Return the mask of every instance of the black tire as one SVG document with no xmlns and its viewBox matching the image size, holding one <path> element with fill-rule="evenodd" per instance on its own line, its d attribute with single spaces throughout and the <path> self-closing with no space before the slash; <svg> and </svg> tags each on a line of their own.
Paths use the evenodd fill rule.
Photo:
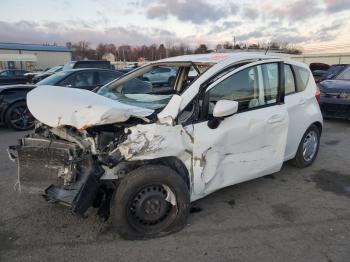
<svg viewBox="0 0 350 262">
<path fill-rule="evenodd" d="M 167 235 L 180 230 L 186 225 L 187 218 L 189 214 L 190 204 L 190 196 L 188 188 L 184 180 L 173 170 L 165 166 L 157 165 L 147 165 L 139 168 L 130 172 L 121 182 L 116 192 L 112 210 L 112 222 L 121 236 L 125 239 L 142 239 L 159 237 Z M 175 198 L 176 205 L 173 205 L 164 198 L 169 195 Z"/>
<path fill-rule="evenodd" d="M 168 80 L 168 86 L 172 88 L 173 87 L 174 87 L 175 82 L 175 78 L 174 77 L 170 77 Z"/>
<path fill-rule="evenodd" d="M 15 130 L 22 131 L 29 130 L 34 128 L 34 118 L 30 113 L 25 101 L 20 101 L 11 105 L 7 110 L 4 117 L 5 123 L 7 126 Z"/>
<path fill-rule="evenodd" d="M 319 148 L 320 142 L 320 131 L 318 127 L 314 124 L 308 128 L 304 134 L 300 143 L 295 157 L 292 161 L 293 165 L 300 168 L 304 168 L 309 166 L 313 163 L 317 156 Z M 304 142 L 306 138 L 310 133 L 314 133 L 316 135 L 317 139 L 317 143 L 314 154 L 313 155 L 310 159 L 305 158 L 303 153 L 304 149 Z"/>
</svg>

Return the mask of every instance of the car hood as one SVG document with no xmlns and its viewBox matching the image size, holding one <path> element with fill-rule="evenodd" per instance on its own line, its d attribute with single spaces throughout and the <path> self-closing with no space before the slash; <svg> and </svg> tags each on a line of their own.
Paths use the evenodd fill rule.
<svg viewBox="0 0 350 262">
<path fill-rule="evenodd" d="M 41 122 L 51 127 L 72 126 L 78 129 L 83 129 L 91 126 L 108 124 L 124 122 L 131 117 L 134 117 L 143 119 L 151 114 L 155 111 L 153 110 L 126 104 L 113 100 L 90 91 L 65 87 L 53 86 L 47 86 L 43 85 L 36 88 L 27 94 L 27 104 L 30 111 L 35 118 Z"/>
<path fill-rule="evenodd" d="M 346 80 L 327 80 L 320 82 L 319 87 L 320 85 L 320 90 L 325 93 L 340 93 L 344 92 L 346 93 L 350 93 L 350 81 Z"/>
</svg>

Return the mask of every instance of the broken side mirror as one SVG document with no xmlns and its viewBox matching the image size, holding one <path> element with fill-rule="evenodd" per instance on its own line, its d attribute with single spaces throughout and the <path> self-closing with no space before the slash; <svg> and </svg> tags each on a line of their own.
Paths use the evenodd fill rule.
<svg viewBox="0 0 350 262">
<path fill-rule="evenodd" d="M 212 129 L 213 129 L 217 128 L 224 118 L 230 116 L 234 114 L 238 111 L 238 103 L 237 101 L 227 100 L 219 100 L 215 105 L 213 111 L 213 119 L 209 120 L 208 123 L 208 127 Z"/>
</svg>

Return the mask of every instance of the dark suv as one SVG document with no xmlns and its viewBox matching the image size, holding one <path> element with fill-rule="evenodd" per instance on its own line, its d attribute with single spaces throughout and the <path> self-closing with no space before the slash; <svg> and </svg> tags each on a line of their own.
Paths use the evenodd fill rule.
<svg viewBox="0 0 350 262">
<path fill-rule="evenodd" d="M 69 62 L 64 65 L 63 70 L 73 69 L 84 68 L 91 68 L 110 69 L 115 69 L 113 65 L 108 61 L 102 60 L 83 60 L 81 61 L 73 61 Z"/>
<path fill-rule="evenodd" d="M 0 70 L 0 85 L 17 84 L 23 84 L 27 83 L 27 77 L 23 75 L 28 72 L 27 71 L 19 69 L 6 69 L 4 70 Z"/>
</svg>

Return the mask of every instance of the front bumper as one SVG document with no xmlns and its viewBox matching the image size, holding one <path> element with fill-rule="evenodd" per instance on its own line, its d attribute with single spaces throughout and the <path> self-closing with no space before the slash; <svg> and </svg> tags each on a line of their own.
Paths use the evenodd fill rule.
<svg viewBox="0 0 350 262">
<path fill-rule="evenodd" d="M 72 207 L 73 213 L 83 214 L 92 204 L 98 192 L 100 184 L 99 178 L 103 175 L 104 170 L 91 155 L 86 153 L 74 143 L 63 140 L 40 137 L 26 137 L 21 139 L 18 145 L 9 147 L 10 157 L 16 161 L 18 165 L 18 178 L 21 191 L 32 193 L 38 193 L 43 195 L 45 199 L 51 202 L 61 202 Z"/>
<path fill-rule="evenodd" d="M 350 119 L 350 99 L 333 98 L 321 97 L 320 102 L 320 106 L 323 117 L 328 118 Z"/>
</svg>

